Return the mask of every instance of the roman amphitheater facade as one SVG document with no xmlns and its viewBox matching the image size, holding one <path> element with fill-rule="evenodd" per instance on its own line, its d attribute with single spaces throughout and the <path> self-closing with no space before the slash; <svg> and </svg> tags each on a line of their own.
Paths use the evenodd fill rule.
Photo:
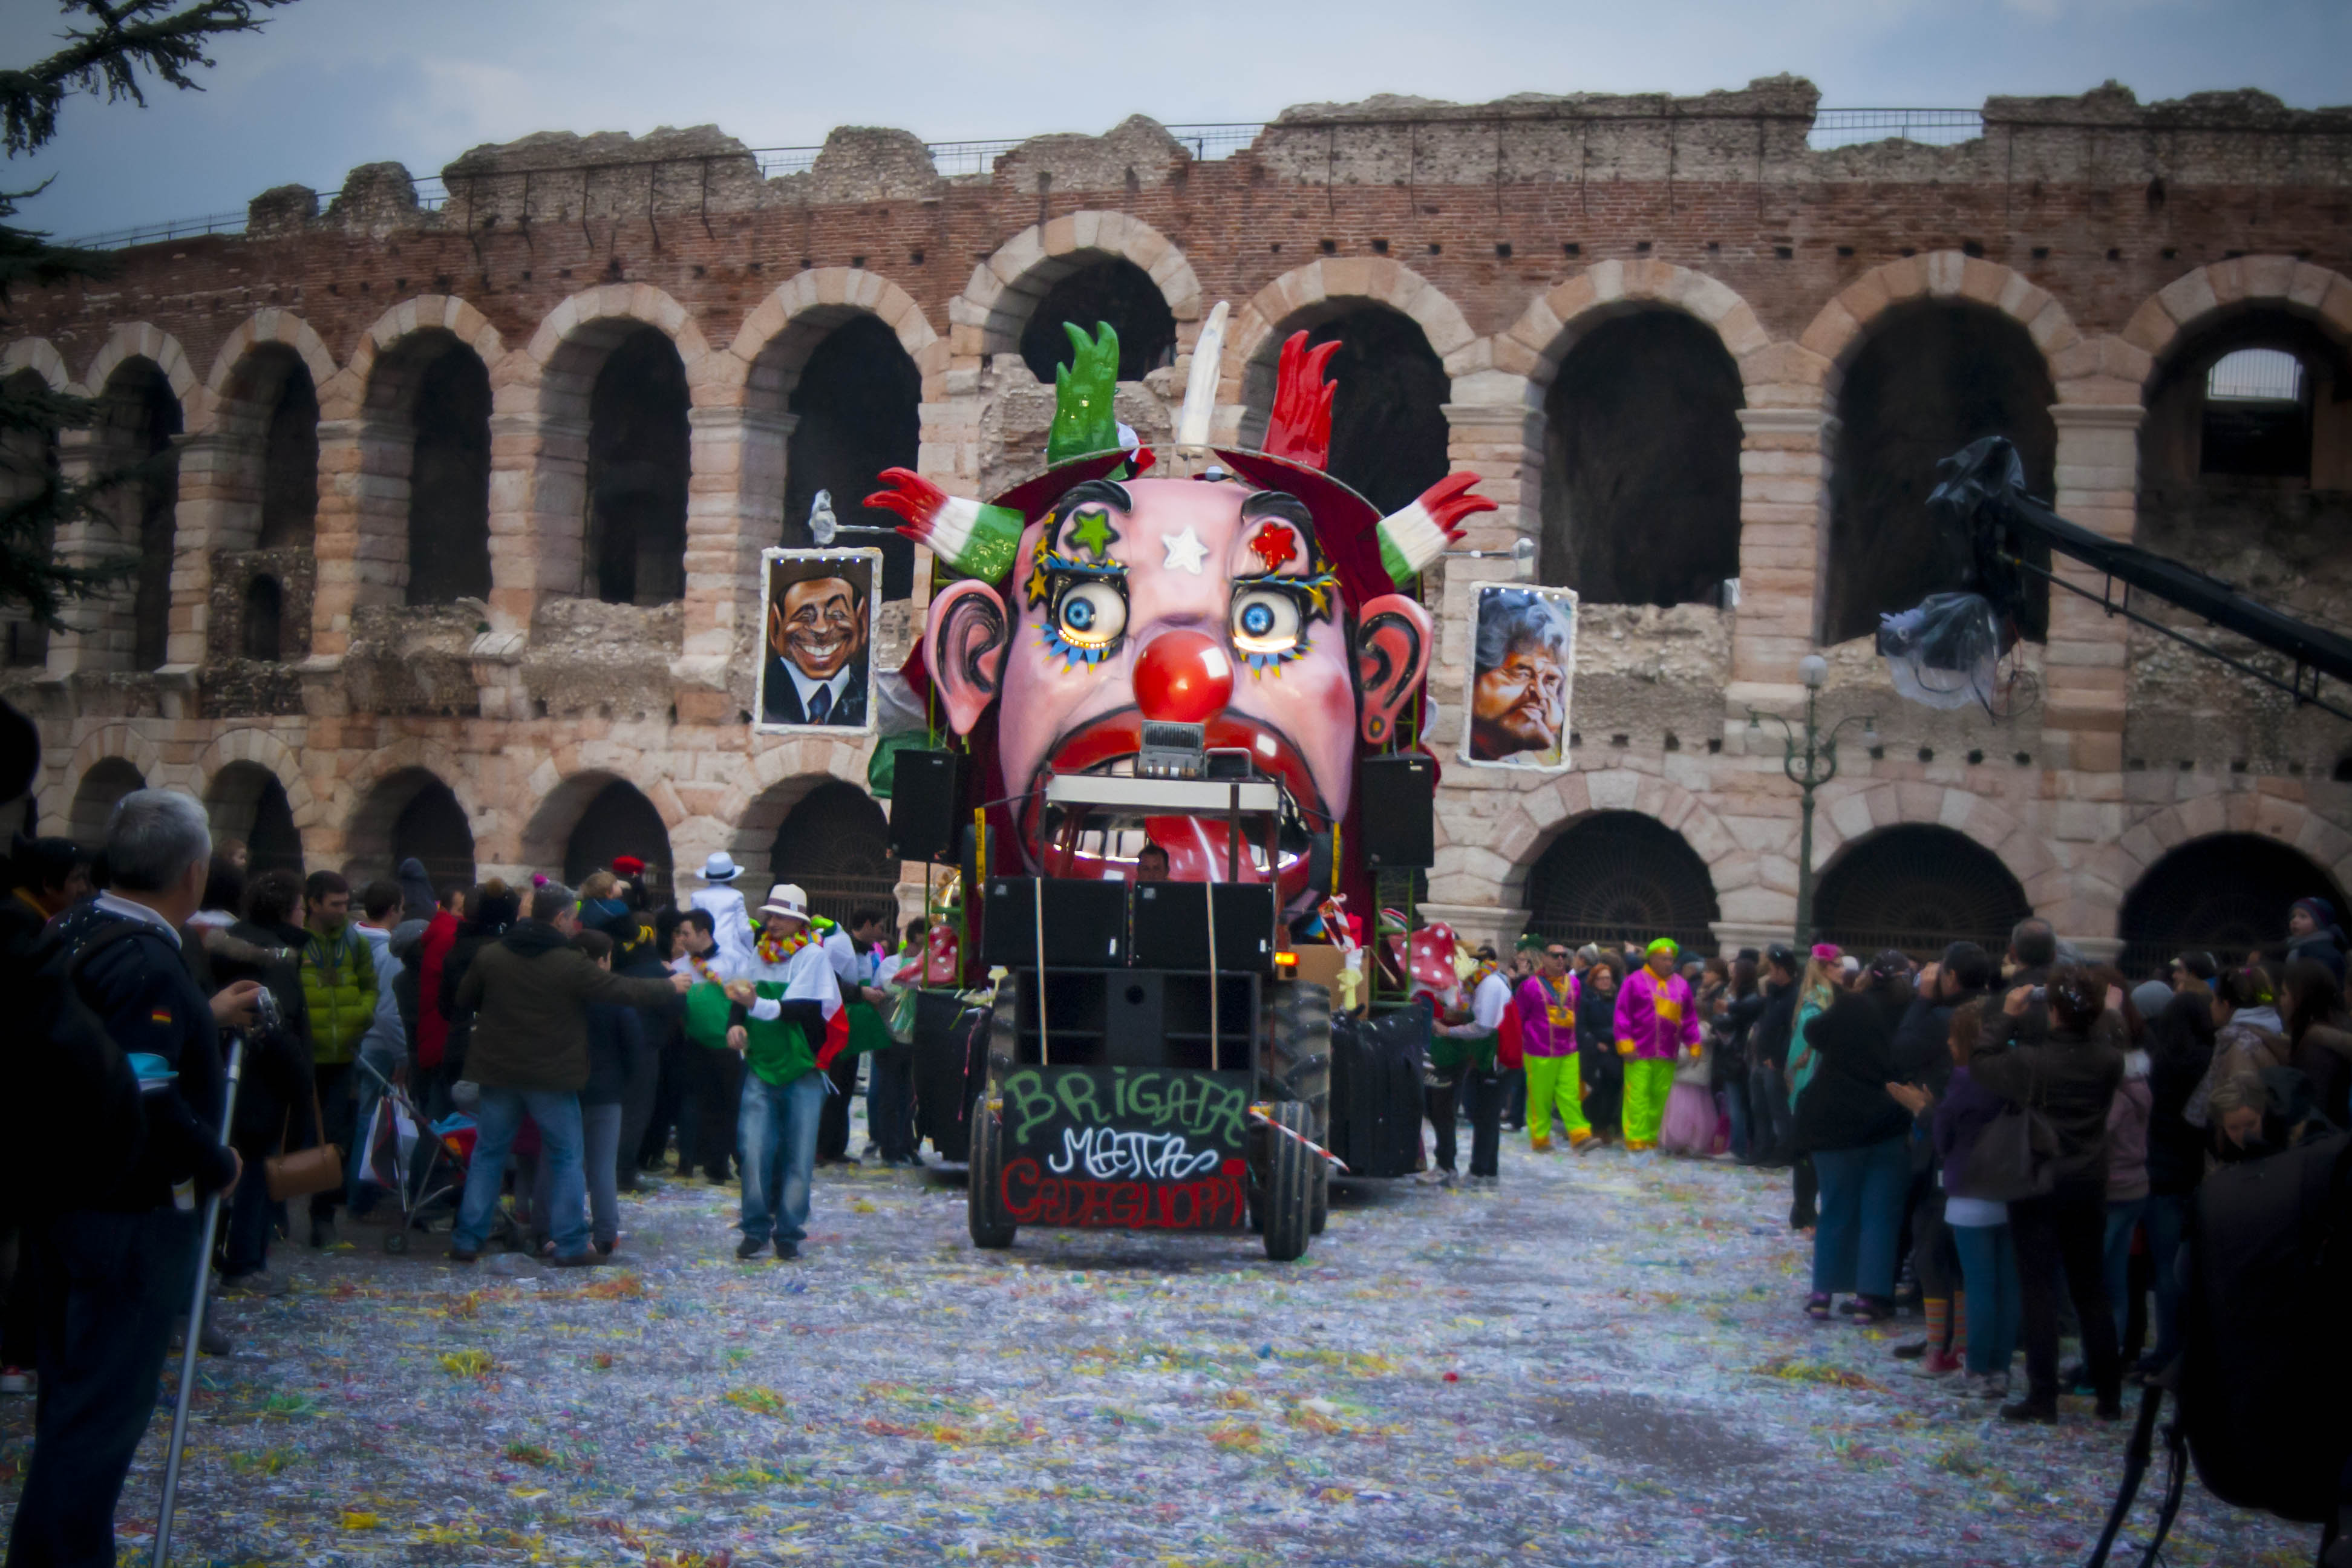
<svg viewBox="0 0 2352 1568">
<path fill-rule="evenodd" d="M 1475 519 L 1466 547 L 1536 546 L 1532 575 L 1582 593 L 1571 772 L 1549 775 L 1447 766 L 1426 902 L 1461 929 L 1493 935 L 1638 924 L 1738 946 L 1787 931 L 1794 915 L 1800 814 L 1776 731 L 1748 715 L 1801 712 L 1801 657 L 1828 656 L 1823 719 L 1874 713 L 1876 746 L 1849 730 L 1815 829 L 1822 925 L 1855 942 L 1998 928 L 2029 907 L 2094 952 L 2275 921 L 2296 893 L 2352 884 L 2352 728 L 2055 589 L 2021 652 L 2013 710 L 1937 712 L 1900 703 L 1870 647 L 1876 616 L 1945 585 L 1952 567 L 1921 503 L 1936 458 L 1986 432 L 2015 439 L 2034 489 L 2074 521 L 2198 565 L 2315 620 L 2352 619 L 2352 111 L 2296 112 L 2243 92 L 2145 106 L 2114 87 L 2074 100 L 1990 100 L 1965 139 L 1828 146 L 1811 87 L 1785 78 L 1699 98 L 1522 98 L 1471 108 L 1399 100 L 1299 109 L 1220 143 L 1133 119 L 1105 136 L 1048 136 L 995 150 L 969 174 L 903 132 L 841 130 L 814 156 L 766 160 L 714 131 L 534 138 L 463 157 L 424 191 L 398 164 L 364 166 L 329 201 L 290 186 L 257 197 L 240 230 L 128 246 L 112 278 L 11 299 L 0 372 L 100 398 L 100 418 L 47 456 L 71 476 L 147 462 L 61 555 L 137 552 L 140 576 L 60 635 L 11 626 L 3 685 L 46 736 L 39 826 L 85 834 L 139 781 L 190 788 L 269 863 L 376 868 L 416 852 L 442 873 L 577 869 L 652 838 L 681 868 L 713 851 L 845 890 L 888 883 L 861 745 L 750 732 L 759 551 L 799 541 L 814 489 L 854 500 L 887 462 L 981 496 L 1041 466 L 1058 321 L 1112 319 L 1129 349 L 1118 410 L 1146 443 L 1166 441 L 1209 308 L 1231 300 L 1217 419 L 1228 439 L 1263 425 L 1277 344 L 1299 327 L 1344 340 L 1335 469 L 1391 507 L 1449 470 L 1477 472 L 1500 510 Z M 1449 759 L 1461 720 L 1470 584 L 1522 568 L 1465 557 L 1423 581 L 1442 628 L 1426 739 Z M 878 637 L 886 662 L 903 656 L 928 592 L 929 563 L 894 543 Z M 2212 369 L 2243 349 L 2281 351 L 2293 384 L 2259 407 L 2222 398 Z"/>
</svg>

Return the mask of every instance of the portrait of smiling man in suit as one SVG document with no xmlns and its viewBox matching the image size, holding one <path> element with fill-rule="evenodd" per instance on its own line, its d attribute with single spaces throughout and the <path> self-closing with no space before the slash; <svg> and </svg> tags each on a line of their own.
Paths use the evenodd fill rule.
<svg viewBox="0 0 2352 1568">
<path fill-rule="evenodd" d="M 869 719 L 871 595 L 878 551 L 803 552 L 769 552 L 761 704 L 761 727 L 866 728 Z"/>
</svg>

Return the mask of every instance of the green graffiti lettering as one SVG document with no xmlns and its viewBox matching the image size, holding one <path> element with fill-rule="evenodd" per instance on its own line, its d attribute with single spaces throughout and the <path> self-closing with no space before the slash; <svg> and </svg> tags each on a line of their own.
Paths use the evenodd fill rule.
<svg viewBox="0 0 2352 1568">
<path fill-rule="evenodd" d="M 1057 1109 L 1055 1097 L 1045 1089 L 1042 1075 L 1035 1070 L 1024 1068 L 1008 1075 L 1003 1083 L 1003 1097 L 1018 1120 L 1013 1141 L 1015 1144 L 1026 1144 L 1037 1127 L 1053 1118 Z"/>
<path fill-rule="evenodd" d="M 1129 1114 L 1127 1068 L 1114 1068 L 1113 1089 L 1115 1111 L 1119 1119 L 1124 1120 Z"/>
<path fill-rule="evenodd" d="M 1165 1105 L 1157 1089 L 1161 1074 L 1154 1070 L 1138 1074 L 1126 1091 L 1126 1113 L 1139 1120 L 1150 1119 L 1155 1126 L 1164 1118 Z"/>
<path fill-rule="evenodd" d="M 1063 1104 L 1072 1119 L 1086 1126 L 1101 1124 L 1107 1121 L 1097 1100 L 1095 1082 L 1082 1073 L 1070 1072 L 1060 1075 L 1056 1086 Z"/>
<path fill-rule="evenodd" d="M 1216 1140 L 1229 1146 L 1238 1146 L 1244 1142 L 1244 1121 L 1248 1097 L 1244 1090 L 1237 1087 L 1209 1086 L 1218 1088 L 1217 1102 L 1206 1121 L 1216 1125 Z M 1208 1131 L 1205 1122 L 1202 1131 Z"/>
</svg>

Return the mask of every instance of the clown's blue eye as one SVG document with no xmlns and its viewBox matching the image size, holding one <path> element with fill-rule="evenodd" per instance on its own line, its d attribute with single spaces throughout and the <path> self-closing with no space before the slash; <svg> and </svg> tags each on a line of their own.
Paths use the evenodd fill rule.
<svg viewBox="0 0 2352 1568">
<path fill-rule="evenodd" d="M 1244 591 L 1234 597 L 1231 618 L 1232 633 L 1236 649 L 1246 656 L 1270 657 L 1288 654 L 1300 643 L 1301 617 L 1297 599 L 1285 590 L 1262 588 Z"/>
<path fill-rule="evenodd" d="M 1106 649 L 1118 639 L 1125 628 L 1127 610 L 1124 595 L 1117 583 L 1106 580 L 1073 582 L 1063 593 L 1055 605 L 1055 630 L 1062 641 L 1073 647 L 1084 650 Z"/>
</svg>

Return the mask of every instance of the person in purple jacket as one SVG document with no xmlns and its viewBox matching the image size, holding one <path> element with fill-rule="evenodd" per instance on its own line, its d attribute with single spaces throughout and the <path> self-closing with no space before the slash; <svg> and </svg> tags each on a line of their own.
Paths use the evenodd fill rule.
<svg viewBox="0 0 2352 1568">
<path fill-rule="evenodd" d="M 1660 938 L 1648 944 L 1643 966 L 1630 973 L 1619 992 L 1615 1013 L 1616 1050 L 1625 1064 L 1623 1125 L 1627 1152 L 1640 1152 L 1656 1149 L 1677 1060 L 1686 1052 L 1696 1055 L 1702 1037 L 1690 986 L 1675 970 L 1679 949 L 1671 939 Z"/>
<path fill-rule="evenodd" d="M 1950 1047 L 1956 1066 L 1944 1098 L 1934 1107 L 1933 1133 L 1946 1193 L 1945 1216 L 1961 1263 L 1964 1288 L 1959 1310 L 1967 1371 L 1959 1387 L 1964 1394 L 1985 1400 L 2000 1400 L 2008 1394 L 2010 1366 L 2018 1344 L 2022 1321 L 2021 1288 L 2004 1203 L 1971 1195 L 1969 1162 L 1981 1131 L 2011 1103 L 1972 1081 L 1969 1063 L 1982 1027 L 1983 1003 L 1972 1000 L 1956 1011 L 1950 1024 Z"/>
<path fill-rule="evenodd" d="M 1555 941 L 1545 947 L 1538 969 L 1519 984 L 1516 995 L 1527 1085 L 1527 1117 L 1533 1152 L 1547 1152 L 1552 1147 L 1551 1124 L 1555 1105 L 1571 1149 L 1580 1153 L 1590 1150 L 1595 1138 L 1583 1111 L 1576 1015 L 1580 985 L 1570 970 L 1570 953 L 1565 944 Z"/>
</svg>

